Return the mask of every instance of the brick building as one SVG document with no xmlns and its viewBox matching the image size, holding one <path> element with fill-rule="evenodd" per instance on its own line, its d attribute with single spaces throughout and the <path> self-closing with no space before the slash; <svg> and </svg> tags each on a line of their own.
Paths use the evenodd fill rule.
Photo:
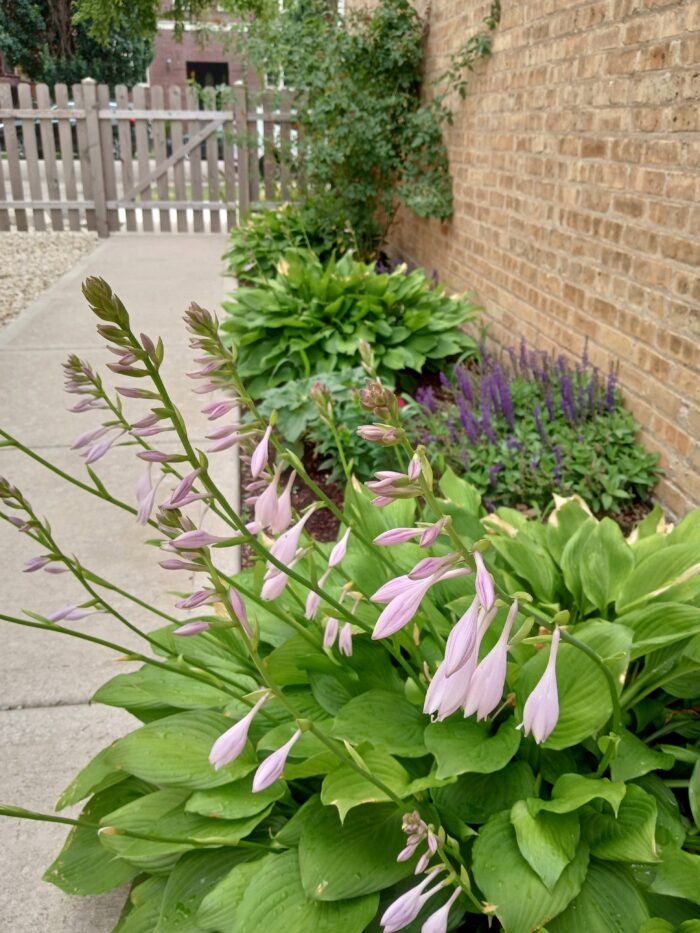
<svg viewBox="0 0 700 933">
<path fill-rule="evenodd" d="M 602 367 L 619 360 L 621 388 L 642 425 L 644 442 L 661 452 L 667 475 L 659 487 L 660 500 L 678 517 L 700 498 L 700 2 L 691 0 L 505 0 L 491 59 L 477 65 L 466 102 L 455 101 L 455 124 L 446 132 L 454 181 L 455 215 L 444 225 L 404 215 L 392 231 L 393 250 L 442 275 L 454 288 L 471 290 L 486 311 L 494 340 L 509 345 L 521 335 L 541 348 L 579 354 L 587 337 L 591 358 Z M 441 72 L 449 56 L 477 30 L 490 5 L 486 0 L 432 0 L 428 17 L 427 80 Z M 426 15 L 425 0 L 416 0 L 418 11 Z"/>
<path fill-rule="evenodd" d="M 216 40 L 217 30 L 225 31 L 225 23 L 214 24 L 218 29 L 209 30 L 204 33 L 197 29 L 187 29 L 179 42 L 174 39 L 173 24 L 166 20 L 159 22 L 156 38 L 154 58 L 148 70 L 148 84 L 166 87 L 177 86 L 184 90 L 192 79 L 202 86 L 214 86 L 222 84 L 233 84 L 246 78 L 245 68 L 240 59 L 228 48 L 224 34 L 221 41 Z M 249 86 L 253 86 L 257 76 L 252 72 L 248 73 Z"/>
</svg>

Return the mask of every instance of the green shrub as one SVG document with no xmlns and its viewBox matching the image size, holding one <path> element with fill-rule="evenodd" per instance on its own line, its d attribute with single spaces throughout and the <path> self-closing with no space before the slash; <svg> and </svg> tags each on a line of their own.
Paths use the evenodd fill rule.
<svg viewBox="0 0 700 933">
<path fill-rule="evenodd" d="M 253 397 L 260 397 L 266 389 L 320 371 L 330 371 L 358 364 L 358 342 L 363 339 L 373 345 L 379 373 L 392 381 L 397 371 L 408 369 L 418 372 L 445 359 L 475 352 L 475 341 L 459 327 L 474 318 L 477 308 L 463 298 L 451 297 L 429 280 L 420 268 L 407 274 L 400 268 L 390 274 L 378 274 L 372 265 L 355 261 L 349 253 L 324 265 L 310 252 L 287 252 L 278 275 L 262 287 L 237 289 L 224 305 L 227 316 L 221 327 L 226 340 L 237 348 L 239 371 Z"/>
<path fill-rule="evenodd" d="M 441 376 L 441 386 L 418 389 L 409 427 L 415 436 L 428 440 L 442 469 L 447 465 L 470 480 L 492 507 L 525 505 L 543 511 L 550 505 L 553 494 L 582 496 L 595 512 L 618 513 L 626 503 L 648 502 L 659 475 L 658 454 L 650 452 L 637 440 L 638 426 L 631 412 L 623 408 L 614 371 L 603 378 L 585 357 L 572 368 L 564 357 L 529 351 L 522 345 L 519 354 L 509 350 L 510 362 L 505 365 L 482 349 L 481 367 L 477 370 L 459 366 Z"/>
<path fill-rule="evenodd" d="M 228 272 L 241 283 L 270 279 L 276 275 L 277 265 L 287 251 L 291 249 L 309 249 L 317 255 L 322 262 L 327 261 L 334 252 L 343 253 L 353 246 L 351 233 L 343 229 L 336 229 L 308 204 L 304 206 L 285 204 L 277 208 L 250 214 L 242 225 L 233 229 L 230 235 L 230 245 L 223 258 L 227 262 Z"/>
</svg>

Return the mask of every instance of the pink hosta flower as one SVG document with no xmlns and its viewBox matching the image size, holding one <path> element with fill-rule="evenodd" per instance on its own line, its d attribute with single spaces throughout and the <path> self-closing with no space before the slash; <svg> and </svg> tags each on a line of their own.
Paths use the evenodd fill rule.
<svg viewBox="0 0 700 933">
<path fill-rule="evenodd" d="M 495 646 L 481 661 L 474 672 L 464 706 L 464 715 L 469 716 L 476 712 L 478 720 L 482 720 L 496 708 L 501 700 L 505 683 L 507 666 L 508 639 L 518 611 L 518 604 L 516 600 L 512 605 L 500 636 Z"/>
<path fill-rule="evenodd" d="M 202 605 L 214 602 L 217 598 L 215 591 L 209 589 L 206 589 L 195 592 L 190 596 L 174 604 L 179 608 L 188 610 L 197 608 Z"/>
<path fill-rule="evenodd" d="M 447 933 L 449 915 L 451 908 L 461 893 L 459 888 L 457 888 L 443 906 L 430 915 L 421 928 L 421 933 Z"/>
<path fill-rule="evenodd" d="M 184 570 L 198 572 L 205 572 L 207 568 L 206 567 L 195 563 L 174 558 L 161 561 L 158 563 L 163 569 L 170 570 Z"/>
<path fill-rule="evenodd" d="M 195 550 L 228 540 L 227 538 L 210 534 L 202 530 L 185 531 L 170 542 L 177 550 Z"/>
<path fill-rule="evenodd" d="M 281 464 L 277 466 L 271 479 L 265 490 L 258 496 L 255 503 L 254 512 L 255 524 L 260 530 L 270 528 L 274 522 L 276 517 L 278 504 L 278 485 L 283 467 Z"/>
<path fill-rule="evenodd" d="M 493 605 L 495 601 L 495 591 L 493 579 L 491 575 L 486 568 L 481 554 L 477 550 L 474 554 L 477 569 L 476 584 L 476 590 L 483 608 L 488 611 Z"/>
<path fill-rule="evenodd" d="M 328 567 L 333 568 L 339 565 L 346 556 L 348 540 L 351 530 L 348 526 L 343 536 L 334 546 L 330 554 L 328 562 Z"/>
<path fill-rule="evenodd" d="M 231 448 L 238 444 L 246 436 L 241 433 L 232 433 L 208 447 L 207 452 L 221 452 Z"/>
<path fill-rule="evenodd" d="M 276 782 L 282 775 L 289 753 L 302 734 L 298 728 L 291 739 L 265 759 L 258 768 L 253 778 L 252 789 L 254 793 L 260 792 L 266 789 Z"/>
<path fill-rule="evenodd" d="M 373 543 L 380 546 L 393 546 L 402 544 L 410 541 L 422 535 L 424 530 L 420 528 L 409 528 L 401 527 L 389 530 L 375 537 Z"/>
<path fill-rule="evenodd" d="M 126 433 L 123 429 L 109 439 L 105 439 L 87 448 L 84 454 L 86 464 L 91 465 L 103 457 L 111 448 L 118 439 Z"/>
<path fill-rule="evenodd" d="M 427 845 L 426 851 L 421 857 L 416 865 L 415 874 L 421 874 L 426 868 L 431 858 L 437 851 L 439 839 L 435 833 L 433 827 L 425 822 L 417 811 L 403 815 L 402 828 L 407 835 L 407 844 L 397 857 L 398 862 L 406 861 L 414 855 L 419 845 L 426 841 Z"/>
<path fill-rule="evenodd" d="M 61 608 L 46 617 L 51 621 L 55 623 L 63 621 L 76 621 L 84 618 L 92 614 L 95 614 L 96 610 L 84 609 L 74 605 Z"/>
<path fill-rule="evenodd" d="M 410 462 L 407 471 L 407 475 L 410 480 L 413 481 L 417 480 L 420 476 L 422 471 L 421 461 L 419 456 L 415 453 Z"/>
<path fill-rule="evenodd" d="M 237 723 L 220 736 L 215 742 L 210 751 L 209 760 L 217 771 L 234 760 L 240 755 L 246 746 L 250 724 L 259 710 L 270 697 L 267 693 L 260 698 L 246 715 Z"/>
<path fill-rule="evenodd" d="M 446 676 L 451 676 L 458 668 L 462 667 L 474 649 L 476 643 L 479 612 L 479 600 L 477 596 L 468 609 L 451 630 L 447 640 L 444 660 Z"/>
<path fill-rule="evenodd" d="M 230 587 L 228 593 L 230 604 L 234 614 L 241 627 L 249 638 L 253 638 L 254 632 L 248 620 L 246 607 L 242 597 L 233 587 Z"/>
<path fill-rule="evenodd" d="M 426 548 L 432 546 L 440 535 L 442 534 L 446 524 L 446 519 L 443 517 L 437 522 L 423 530 L 419 543 L 421 547 Z"/>
<path fill-rule="evenodd" d="M 268 461 L 268 450 L 269 440 L 272 430 L 272 426 L 268 425 L 261 440 L 256 447 L 252 455 L 250 465 L 251 474 L 255 479 L 261 474 Z"/>
<path fill-rule="evenodd" d="M 552 634 L 549 659 L 544 673 L 526 701 L 523 711 L 523 721 L 521 725 L 526 736 L 532 733 L 533 737 L 538 744 L 543 743 L 550 736 L 557 724 L 559 717 L 559 706 L 556 673 L 556 661 L 559 643 L 561 635 L 559 627 L 556 627 Z"/>
<path fill-rule="evenodd" d="M 357 428 L 357 433 L 360 437 L 369 442 L 379 444 L 383 446 L 394 446 L 400 442 L 404 434 L 402 429 L 379 423 L 363 425 Z"/>
<path fill-rule="evenodd" d="M 163 477 L 161 475 L 157 483 L 153 484 L 152 479 L 152 468 L 150 464 L 142 476 L 137 484 L 136 495 L 138 508 L 137 523 L 144 526 L 147 524 L 154 506 L 156 492 Z"/>
<path fill-rule="evenodd" d="M 340 633 L 338 643 L 338 647 L 341 654 L 347 657 L 351 657 L 353 652 L 352 635 L 352 625 L 348 622 L 343 627 Z"/>
<path fill-rule="evenodd" d="M 174 630 L 172 634 L 186 637 L 195 635 L 207 630 L 209 627 L 209 622 L 202 620 L 196 620 L 185 624 Z"/>
<path fill-rule="evenodd" d="M 323 644 L 324 648 L 331 648 L 335 642 L 338 632 L 339 624 L 337 618 L 329 617 L 326 622 L 324 631 Z"/>
<path fill-rule="evenodd" d="M 216 400 L 209 403 L 201 409 L 203 414 L 207 415 L 210 421 L 216 420 L 226 414 L 238 405 L 238 400 Z"/>
<path fill-rule="evenodd" d="M 436 868 L 427 875 L 419 884 L 402 895 L 388 907 L 382 916 L 380 922 L 384 933 L 395 933 L 410 925 L 420 912 L 424 904 L 431 897 L 443 886 L 441 881 L 423 893 L 428 884 L 433 880 L 441 868 Z"/>
<path fill-rule="evenodd" d="M 49 556 L 44 555 L 31 558 L 25 562 L 25 566 L 23 572 L 30 573 L 35 572 L 47 566 L 53 559 Z"/>
<path fill-rule="evenodd" d="M 283 564 L 290 568 L 294 566 L 300 538 L 305 524 L 313 513 L 313 507 L 291 528 L 282 534 L 270 549 L 270 554 Z M 272 564 L 268 562 L 261 595 L 267 601 L 278 597 L 286 586 L 288 575 Z"/>
<path fill-rule="evenodd" d="M 76 450 L 92 444 L 109 431 L 112 431 L 114 428 L 110 426 L 102 426 L 85 432 L 84 432 L 76 439 L 71 448 L 72 450 Z"/>
<path fill-rule="evenodd" d="M 310 590 L 307 596 L 305 607 L 305 618 L 309 620 L 314 619 L 318 611 L 321 598 L 319 594 L 312 590 Z M 324 573 L 319 580 L 319 589 L 324 586 L 331 571 L 329 567 Z"/>
<path fill-rule="evenodd" d="M 180 481 L 170 497 L 167 504 L 171 508 L 179 508 L 185 499 L 191 494 L 194 484 L 201 473 L 201 468 L 198 468 L 188 474 Z"/>
<path fill-rule="evenodd" d="M 289 476 L 284 490 L 277 500 L 275 515 L 270 525 L 270 530 L 274 535 L 279 534 L 287 530 L 292 520 L 291 494 L 294 481 L 296 477 L 296 471 L 292 471 Z"/>
</svg>

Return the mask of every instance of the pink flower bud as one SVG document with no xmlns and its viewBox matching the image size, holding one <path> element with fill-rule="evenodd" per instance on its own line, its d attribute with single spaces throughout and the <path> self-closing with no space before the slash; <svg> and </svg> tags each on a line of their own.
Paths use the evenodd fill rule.
<svg viewBox="0 0 700 933">
<path fill-rule="evenodd" d="M 340 633 L 338 643 L 338 647 L 341 654 L 348 657 L 352 656 L 353 651 L 352 638 L 352 625 L 348 622 L 343 627 Z"/>
<path fill-rule="evenodd" d="M 209 627 L 209 623 L 204 620 L 196 620 L 185 624 L 174 630 L 172 634 L 186 637 L 195 635 L 207 630 Z"/>
<path fill-rule="evenodd" d="M 328 562 L 328 567 L 333 568 L 339 565 L 346 556 L 348 540 L 351 530 L 349 526 L 343 536 L 335 545 L 332 550 Z"/>
<path fill-rule="evenodd" d="M 561 633 L 559 627 L 555 627 L 552 634 L 549 659 L 544 673 L 526 701 L 523 711 L 523 721 L 522 726 L 525 735 L 532 734 L 536 742 L 540 744 L 547 740 L 556 726 L 559 718 L 559 708 L 558 691 L 556 675 L 556 661 Z"/>
<path fill-rule="evenodd" d="M 481 553 L 477 551 L 474 554 L 477 570 L 476 583 L 476 590 L 482 605 L 484 609 L 488 611 L 493 606 L 495 599 L 495 591 L 493 579 L 491 575 L 486 568 Z"/>
<path fill-rule="evenodd" d="M 501 700 L 506 679 L 508 644 L 508 639 L 518 611 L 518 604 L 516 600 L 512 605 L 500 636 L 495 646 L 481 661 L 474 672 L 464 706 L 464 716 L 477 714 L 477 720 L 482 720 L 496 708 Z"/>
<path fill-rule="evenodd" d="M 265 759 L 258 768 L 253 778 L 252 789 L 254 793 L 260 792 L 271 786 L 282 776 L 286 761 L 294 745 L 301 736 L 301 730 L 297 729 L 291 739 Z"/>
<path fill-rule="evenodd" d="M 220 736 L 215 742 L 210 751 L 209 760 L 217 771 L 234 760 L 242 753 L 246 745 L 251 722 L 259 710 L 269 698 L 269 693 L 260 698 L 246 715 L 237 723 Z"/>
<path fill-rule="evenodd" d="M 256 447 L 251 458 L 250 468 L 253 478 L 257 478 L 262 472 L 268 461 L 268 451 L 269 439 L 271 435 L 272 429 L 271 425 L 268 425 L 261 440 Z"/>
</svg>

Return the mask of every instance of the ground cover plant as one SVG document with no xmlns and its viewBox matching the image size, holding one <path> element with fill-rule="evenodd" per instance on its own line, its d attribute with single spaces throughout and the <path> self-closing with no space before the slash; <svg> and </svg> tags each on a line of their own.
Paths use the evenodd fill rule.
<svg viewBox="0 0 700 933">
<path fill-rule="evenodd" d="M 528 349 L 523 341 L 518 349 L 510 348 L 503 361 L 483 347 L 479 369 L 459 365 L 441 374 L 441 386 L 418 389 L 411 412 L 419 437 L 437 446 L 439 464 L 466 476 L 492 506 L 530 506 L 541 512 L 550 506 L 553 494 L 582 496 L 594 512 L 617 513 L 629 504 L 647 503 L 659 475 L 658 457 L 637 441 L 638 426 L 632 413 L 624 407 L 613 369 L 606 375 L 590 364 L 586 354 L 573 366 L 566 357 Z"/>
<path fill-rule="evenodd" d="M 312 252 L 291 251 L 278 263 L 276 276 L 262 286 L 238 288 L 224 305 L 226 317 L 221 326 L 226 341 L 236 346 L 238 371 L 253 398 L 259 398 L 267 389 L 323 371 L 328 372 L 359 364 L 358 341 L 367 340 L 374 348 L 379 374 L 392 378 L 396 372 L 408 369 L 418 372 L 449 357 L 469 355 L 477 350 L 474 339 L 459 327 L 474 318 L 478 309 L 465 298 L 448 296 L 442 286 L 436 286 L 420 268 L 407 273 L 403 266 L 388 274 L 378 273 L 373 264 L 359 262 L 349 253 L 323 264 Z"/>
<path fill-rule="evenodd" d="M 375 421 L 361 430 L 367 440 L 395 451 L 399 463 L 364 486 L 351 480 L 341 511 L 311 484 L 318 501 L 295 515 L 288 495 L 294 478 L 308 482 L 304 467 L 256 408 L 211 314 L 193 305 L 186 316 L 199 369 L 193 373 L 212 427 L 205 450 L 196 448 L 162 378 L 163 344 L 133 328 L 125 308 L 103 281 L 90 279 L 84 292 L 115 358 L 110 366 L 123 380 L 114 395 L 89 362 L 72 355 L 66 363 L 67 389 L 88 426 L 74 444 L 89 468 L 84 480 L 58 468 L 2 430 L 3 443 L 140 521 L 151 539 L 152 553 L 184 588 L 171 613 L 151 605 L 152 594 L 121 588 L 91 570 L 89 555 L 74 554 L 9 478 L 0 482 L 0 515 L 37 544 L 26 572 L 73 575 L 85 590 L 85 601 L 47 615 L 0 613 L 3 622 L 34 628 L 44 637 L 75 636 L 141 663 L 140 669 L 116 676 L 98 690 L 95 700 L 133 713 L 137 728 L 98 753 L 64 790 L 57 807 L 88 801 L 77 819 L 36 813 L 6 802 L 0 814 L 66 822 L 72 830 L 45 877 L 72 894 L 95 894 L 132 882 L 118 933 L 152 930 L 306 932 L 486 930 L 629 933 L 696 929 L 700 894 L 700 509 L 672 528 L 655 511 L 626 540 L 612 519 L 597 520 L 574 499 L 561 500 L 545 525 L 506 508 L 486 516 L 477 489 L 449 471 L 434 477 L 430 449 L 412 447 L 403 430 L 395 394 L 372 378 L 362 396 Z M 247 526 L 214 481 L 209 461 L 229 456 L 239 443 L 258 486 Z M 133 502 L 121 501 L 100 479 L 99 459 L 127 443 L 145 469 Z M 322 507 L 337 513 L 342 525 L 337 543 L 321 546 L 305 532 L 310 515 Z M 99 637 L 94 621 L 107 614 L 144 640 L 143 653 Z M 224 551 L 244 543 L 258 556 L 254 567 L 232 577 L 221 568 Z M 142 632 L 113 602 L 114 593 L 161 619 L 162 628 Z M 255 417 L 247 424 L 232 421 L 240 405 Z M 224 520 L 226 531 L 209 532 L 211 514 Z"/>
</svg>

